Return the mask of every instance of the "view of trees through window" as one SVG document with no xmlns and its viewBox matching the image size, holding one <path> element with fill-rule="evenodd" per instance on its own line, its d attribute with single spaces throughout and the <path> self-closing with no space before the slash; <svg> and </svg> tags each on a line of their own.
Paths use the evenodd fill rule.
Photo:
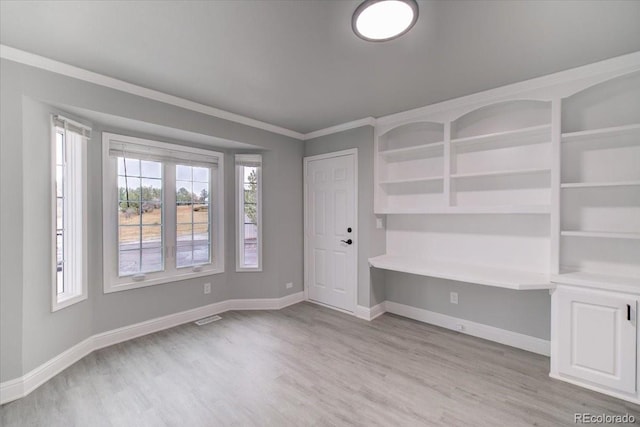
<svg viewBox="0 0 640 427">
<path fill-rule="evenodd" d="M 244 221 L 242 233 L 243 267 L 258 267 L 258 183 L 257 167 L 243 166 L 243 185 L 244 201 L 243 205 L 244 209 Z"/>
</svg>

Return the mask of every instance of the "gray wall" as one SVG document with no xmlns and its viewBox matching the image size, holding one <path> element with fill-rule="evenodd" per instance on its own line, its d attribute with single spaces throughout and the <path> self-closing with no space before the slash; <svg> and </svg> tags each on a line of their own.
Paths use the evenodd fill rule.
<svg viewBox="0 0 640 427">
<path fill-rule="evenodd" d="M 384 275 L 386 296 L 387 300 L 463 319 L 539 338 L 550 340 L 550 296 L 548 290 L 530 291 L 511 290 L 402 273 L 398 272 L 386 271 Z M 450 292 L 457 292 L 459 300 L 458 305 L 450 303 Z"/>
<path fill-rule="evenodd" d="M 230 298 L 275 298 L 302 291 L 303 241 L 302 210 L 302 169 L 303 143 L 293 139 L 19 64 L 4 60 L 0 62 L 1 141 L 0 148 L 0 255 L 0 382 L 21 376 L 73 345 L 93 334 Z M 257 273 L 235 273 L 235 235 L 233 150 L 219 150 L 225 152 L 225 273 L 196 279 L 108 294 L 102 292 L 102 187 L 101 130 L 143 137 L 154 137 L 125 129 L 114 128 L 103 123 L 91 123 L 94 129 L 88 155 L 89 299 L 54 313 L 50 309 L 51 277 L 49 260 L 51 255 L 49 158 L 50 154 L 49 114 L 59 111 L 65 112 L 65 106 L 74 111 L 90 111 L 254 145 L 260 148 L 263 155 L 264 199 L 264 271 Z M 203 295 L 204 282 L 212 282 L 212 294 Z M 285 289 L 286 282 L 293 282 L 293 289 Z"/>
<path fill-rule="evenodd" d="M 304 155 L 311 156 L 354 148 L 358 148 L 358 250 L 358 304 L 367 307 L 372 307 L 384 300 L 384 280 L 383 275 L 370 269 L 368 263 L 368 257 L 384 254 L 386 243 L 384 229 L 376 229 L 376 217 L 373 212 L 373 180 L 374 130 L 370 125 L 306 141 Z"/>
</svg>

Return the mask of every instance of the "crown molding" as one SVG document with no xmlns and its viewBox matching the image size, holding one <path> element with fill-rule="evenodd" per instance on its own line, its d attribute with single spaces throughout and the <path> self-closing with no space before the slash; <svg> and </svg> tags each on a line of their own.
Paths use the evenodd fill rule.
<svg viewBox="0 0 640 427">
<path fill-rule="evenodd" d="M 52 72 L 102 86 L 128 93 L 211 116 L 300 140 L 304 140 L 305 135 L 295 131 L 230 112 L 147 88 L 64 63 L 8 46 L 0 44 L 0 58 Z"/>
<path fill-rule="evenodd" d="M 375 126 L 376 122 L 376 119 L 372 117 L 368 117 L 361 119 L 352 121 L 329 127 L 304 134 L 304 141 L 340 132 L 364 126 Z"/>
</svg>

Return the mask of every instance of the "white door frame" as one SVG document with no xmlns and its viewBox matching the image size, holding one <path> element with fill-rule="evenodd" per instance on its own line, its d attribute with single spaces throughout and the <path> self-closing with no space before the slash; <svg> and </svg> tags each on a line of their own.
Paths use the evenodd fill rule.
<svg viewBox="0 0 640 427">
<path fill-rule="evenodd" d="M 349 155 L 353 155 L 354 161 L 354 195 L 355 199 L 354 210 L 354 222 L 353 226 L 354 230 L 353 241 L 354 239 L 353 249 L 355 252 L 355 299 L 353 308 L 353 312 L 346 311 L 339 308 L 313 301 L 312 302 L 349 314 L 356 315 L 358 305 L 359 281 L 358 262 L 359 255 L 358 244 L 359 240 L 358 213 L 358 148 L 354 148 L 344 150 L 306 157 L 303 158 L 303 178 L 304 232 L 304 297 L 306 301 L 310 301 L 308 294 L 309 284 L 308 280 L 309 262 L 308 229 L 308 186 L 307 177 L 308 163 L 312 161 L 340 157 Z"/>
</svg>

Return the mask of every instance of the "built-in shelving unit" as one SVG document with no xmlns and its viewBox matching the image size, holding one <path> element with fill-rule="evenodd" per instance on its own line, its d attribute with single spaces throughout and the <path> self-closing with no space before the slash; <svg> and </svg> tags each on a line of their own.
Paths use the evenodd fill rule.
<svg viewBox="0 0 640 427">
<path fill-rule="evenodd" d="M 454 114 L 442 121 L 427 121 L 423 119 L 378 127 L 376 145 L 375 213 L 387 215 L 387 254 L 370 260 L 371 266 L 388 270 L 518 290 L 549 289 L 549 215 L 551 211 L 551 102 L 535 100 L 515 100 L 490 104 Z"/>
<path fill-rule="evenodd" d="M 557 279 L 577 287 L 582 283 L 589 287 L 595 283 L 604 290 L 614 286 L 618 283 L 640 285 L 640 101 L 640 74 L 636 73 L 599 84 L 569 96 L 562 102 L 561 165 L 559 231 L 559 254 Z"/>
<path fill-rule="evenodd" d="M 445 286 L 443 279 L 520 291 L 551 290 L 551 376 L 640 403 L 640 336 L 637 331 L 640 306 L 640 53 L 622 68 L 588 70 L 583 67 L 569 80 L 512 92 L 503 87 L 492 99 L 489 92 L 428 107 L 377 119 L 375 148 L 374 213 L 386 215 L 386 254 L 368 259 L 372 267 L 387 270 L 387 283 L 404 282 L 397 274 L 424 276 L 425 286 Z"/>
<path fill-rule="evenodd" d="M 549 289 L 553 287 L 547 275 L 527 272 L 452 262 L 432 261 L 424 259 L 398 256 L 383 255 L 369 259 L 370 265 L 377 268 L 426 276 L 441 278 L 482 285 L 518 290 L 528 290 Z"/>
</svg>

